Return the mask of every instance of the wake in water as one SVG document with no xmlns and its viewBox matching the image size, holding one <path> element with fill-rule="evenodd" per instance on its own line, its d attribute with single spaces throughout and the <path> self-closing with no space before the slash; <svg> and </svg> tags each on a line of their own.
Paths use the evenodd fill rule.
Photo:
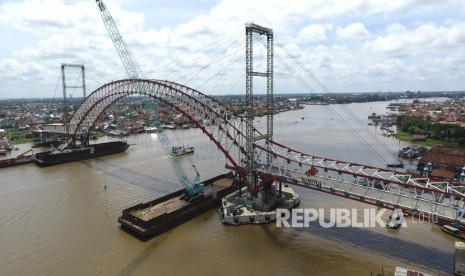
<svg viewBox="0 0 465 276">
<path fill-rule="evenodd" d="M 173 192 L 180 189 L 179 183 L 174 182 L 147 175 L 125 168 L 113 163 L 107 161 L 101 158 L 95 158 L 91 160 L 81 161 L 81 163 L 90 168 L 101 172 L 107 175 L 132 185 L 143 188 L 155 193 L 160 194 L 164 194 L 168 193 Z"/>
</svg>

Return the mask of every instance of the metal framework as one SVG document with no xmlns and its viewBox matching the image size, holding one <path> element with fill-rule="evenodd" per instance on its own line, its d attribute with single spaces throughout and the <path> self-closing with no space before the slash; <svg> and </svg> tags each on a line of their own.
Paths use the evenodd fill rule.
<svg viewBox="0 0 465 276">
<path fill-rule="evenodd" d="M 247 182 L 250 189 L 254 188 L 257 183 L 255 183 L 254 169 L 255 165 L 254 146 L 255 141 L 262 138 L 264 136 L 254 136 L 255 133 L 253 123 L 254 119 L 253 102 L 253 77 L 267 77 L 267 98 L 266 102 L 267 112 L 267 127 L 265 139 L 272 140 L 273 134 L 273 117 L 274 113 L 273 84 L 273 30 L 253 23 L 246 23 L 245 27 L 246 29 L 246 113 L 246 122 L 247 126 L 246 131 L 246 149 L 248 154 L 246 171 L 247 175 Z M 255 72 L 253 69 L 253 34 L 255 33 L 261 35 L 266 35 L 267 39 L 267 72 Z M 267 164 L 271 164 L 271 155 L 267 155 Z"/>
<path fill-rule="evenodd" d="M 110 36 L 131 81 L 128 83 L 133 86 L 133 90 L 142 94 L 150 94 L 150 87 L 147 83 L 138 81 L 141 77 L 142 73 L 124 39 L 120 33 L 110 13 L 103 2 L 103 0 L 96 0 L 103 22 Z M 185 188 L 186 192 L 188 196 L 194 196 L 203 193 L 203 185 L 200 181 L 200 176 L 198 172 L 194 167 L 196 174 L 195 178 L 192 182 L 188 179 L 183 169 L 177 159 L 171 156 L 171 152 L 172 146 L 167 136 L 164 132 L 162 127 L 158 124 L 157 131 L 159 140 L 178 178 Z"/>
<path fill-rule="evenodd" d="M 83 92 L 83 96 L 84 100 L 86 97 L 86 93 L 85 74 L 85 69 L 84 65 L 76 64 L 70 64 L 62 63 L 61 65 L 61 69 L 63 97 L 63 103 L 64 113 L 65 125 L 67 121 L 68 123 L 69 116 L 69 112 L 67 98 L 67 94 L 66 92 L 67 88 L 82 88 Z M 81 68 L 82 85 L 80 85 L 76 86 L 76 85 L 72 86 L 66 85 L 66 78 L 65 74 L 66 72 L 65 68 L 67 68 L 68 67 L 77 68 Z M 69 134 L 69 131 L 66 131 L 67 134 Z"/>
<path fill-rule="evenodd" d="M 262 177 L 268 176 L 280 181 L 345 197 L 351 199 L 390 208 L 400 207 L 413 213 L 420 212 L 451 222 L 456 221 L 465 224 L 465 220 L 458 216 L 457 209 L 465 207 L 465 169 L 459 182 L 444 182 L 425 177 L 354 163 L 325 158 L 301 152 L 271 140 L 256 141 L 254 149 L 255 163 L 255 171 Z M 156 98 L 168 104 L 193 121 L 225 156 L 227 161 L 226 167 L 242 172 L 249 154 L 246 150 L 246 119 L 234 116 L 232 110 L 201 92 L 179 84 L 167 81 L 143 80 L 121 80 L 106 84 L 95 91 L 84 100 L 73 114 L 70 121 L 70 132 L 76 134 L 92 128 L 99 115 L 115 102 L 127 96 L 141 94 Z M 132 85 L 134 81 L 143 83 L 149 89 L 142 91 L 137 90 L 138 85 Z M 312 169 L 317 169 L 316 175 L 309 177 L 308 172 Z M 255 138 L 264 134 L 253 128 Z M 60 130 L 55 127 L 52 132 L 65 132 L 64 127 Z M 267 158 L 271 154 L 272 162 L 268 165 Z"/>
</svg>

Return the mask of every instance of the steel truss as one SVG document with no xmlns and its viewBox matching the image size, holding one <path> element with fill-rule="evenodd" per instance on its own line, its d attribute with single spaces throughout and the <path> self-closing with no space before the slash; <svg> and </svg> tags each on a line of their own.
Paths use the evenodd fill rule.
<svg viewBox="0 0 465 276">
<path fill-rule="evenodd" d="M 442 182 L 420 176 L 355 163 L 347 162 L 316 156 L 298 151 L 271 140 L 261 140 L 255 142 L 253 150 L 255 171 L 262 176 L 269 175 L 292 184 L 333 194 L 368 203 L 391 208 L 400 207 L 413 213 L 422 212 L 441 219 L 463 221 L 458 215 L 457 209 L 465 207 L 465 188 L 462 183 Z M 182 85 L 167 81 L 147 80 L 135 80 L 140 83 L 137 87 L 146 86 L 143 90 L 148 92 L 143 94 L 165 102 L 190 119 L 202 130 L 227 158 L 228 168 L 245 172 L 246 162 L 249 156 L 245 146 L 246 142 L 245 130 L 246 122 L 244 118 L 235 116 L 229 108 L 203 93 Z M 132 80 L 120 80 L 102 86 L 87 97 L 72 115 L 70 122 L 71 133 L 86 132 L 93 128 L 96 120 L 110 105 L 127 96 L 141 94 L 135 87 Z M 308 171 L 313 168 L 318 169 L 316 175 L 308 177 Z M 262 133 L 254 128 L 254 136 L 259 137 Z M 272 156 L 270 164 L 267 160 L 268 155 Z M 58 131 L 55 127 L 54 132 Z"/>
<path fill-rule="evenodd" d="M 268 174 L 285 179 L 289 183 L 308 188 L 315 189 L 376 205 L 381 207 L 394 208 L 401 208 L 414 214 L 421 213 L 428 216 L 434 220 L 457 221 L 465 224 L 465 220 L 459 216 L 458 208 L 464 208 L 465 190 L 464 183 L 457 183 L 442 181 L 435 181 L 434 179 L 355 163 L 347 162 L 310 155 L 289 148 L 273 141 L 268 141 L 266 145 L 256 145 L 256 153 L 259 158 L 271 153 L 273 157 L 272 164 L 268 165 L 264 162 L 259 165 L 257 170 L 263 174 Z M 311 170 L 317 174 L 312 175 Z"/>
<path fill-rule="evenodd" d="M 256 140 L 264 138 L 270 140 L 273 138 L 273 124 L 274 108 L 273 85 L 273 30 L 253 23 L 246 23 L 246 30 L 246 104 L 246 149 L 249 154 L 248 157 L 246 170 L 248 189 L 255 189 L 256 183 L 256 178 L 254 174 L 254 144 Z M 253 124 L 255 113 L 254 115 L 253 92 L 253 77 L 267 77 L 267 99 L 266 103 L 267 113 L 267 129 L 266 136 L 255 136 L 255 130 Z M 253 62 L 253 33 L 260 35 L 265 35 L 267 38 L 267 73 L 254 71 Z M 267 163 L 270 164 L 271 160 L 271 156 L 267 155 Z"/>
</svg>

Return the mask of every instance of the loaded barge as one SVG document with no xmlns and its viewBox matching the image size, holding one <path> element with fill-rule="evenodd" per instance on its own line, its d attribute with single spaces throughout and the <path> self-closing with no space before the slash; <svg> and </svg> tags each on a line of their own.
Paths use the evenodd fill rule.
<svg viewBox="0 0 465 276">
<path fill-rule="evenodd" d="M 13 158 L 5 159 L 0 160 L 0 168 L 3 168 L 15 166 L 32 163 L 34 158 L 34 156 L 32 153 L 32 149 L 29 150 Z M 26 155 L 29 153 L 31 153 L 31 155 Z"/>
<path fill-rule="evenodd" d="M 117 141 L 112 142 L 102 143 L 90 145 L 86 147 L 73 148 L 69 149 L 50 151 L 52 152 L 44 152 L 35 154 L 33 162 L 39 166 L 44 167 L 89 159 L 123 152 L 129 148 L 129 144 L 127 142 Z"/>
<path fill-rule="evenodd" d="M 152 237 L 159 235 L 211 209 L 219 207 L 221 198 L 239 188 L 233 184 L 232 174 L 223 174 L 203 182 L 204 186 L 204 193 L 200 195 L 187 199 L 184 189 L 175 192 L 146 203 L 141 203 L 122 211 L 122 216 L 118 218 L 120 224 L 122 229 L 134 235 L 141 240 L 147 240 Z"/>
<path fill-rule="evenodd" d="M 27 156 L 29 157 L 21 158 L 14 158 L 4 159 L 0 160 L 0 168 L 3 168 L 15 166 L 32 163 L 34 159 L 33 156 Z"/>
</svg>

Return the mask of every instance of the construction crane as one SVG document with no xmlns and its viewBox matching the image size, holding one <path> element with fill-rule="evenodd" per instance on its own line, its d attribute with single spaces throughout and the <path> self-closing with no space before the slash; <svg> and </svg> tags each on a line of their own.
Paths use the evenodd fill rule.
<svg viewBox="0 0 465 276">
<path fill-rule="evenodd" d="M 110 36 L 130 79 L 135 81 L 132 84 L 135 88 L 143 94 L 147 94 L 148 87 L 142 83 L 135 80 L 141 79 L 141 71 L 136 62 L 128 46 L 120 33 L 114 20 L 102 0 L 96 0 L 96 3 L 105 26 Z M 172 146 L 167 136 L 157 119 L 157 132 L 160 143 L 161 142 L 163 149 L 169 160 L 178 178 L 184 187 L 188 197 L 192 197 L 203 193 L 204 187 L 200 180 L 200 176 L 199 173 L 194 165 L 192 166 L 196 173 L 196 178 L 192 181 L 189 180 L 177 159 L 171 155 Z"/>
</svg>

